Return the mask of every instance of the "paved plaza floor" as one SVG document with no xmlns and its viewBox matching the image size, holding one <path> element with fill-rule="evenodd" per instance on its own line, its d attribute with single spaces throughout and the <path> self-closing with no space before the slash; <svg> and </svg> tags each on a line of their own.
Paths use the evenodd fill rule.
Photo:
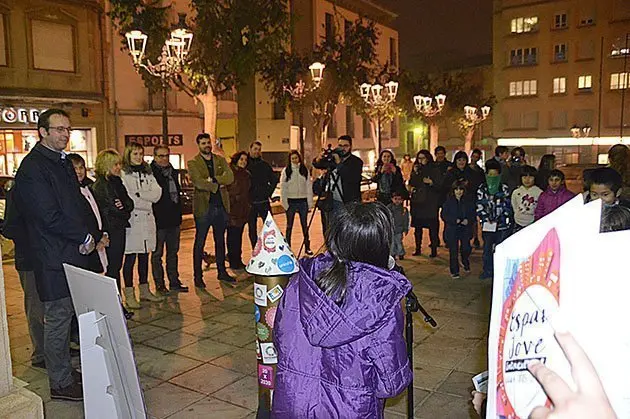
<svg viewBox="0 0 630 419">
<path fill-rule="evenodd" d="M 182 234 L 179 266 L 182 281 L 191 287 L 191 292 L 171 296 L 163 303 L 144 303 L 128 326 L 133 343 L 138 370 L 149 415 L 155 418 L 254 418 L 257 405 L 257 390 L 255 340 L 252 287 L 253 279 L 242 270 L 238 276 L 239 285 L 235 288 L 223 286 L 216 281 L 216 268 L 205 272 L 206 292 L 196 291 L 192 286 L 192 244 L 195 230 L 184 230 Z M 473 375 L 487 368 L 487 332 L 490 308 L 491 282 L 478 280 L 482 252 L 474 251 L 472 258 L 472 274 L 453 281 L 448 272 L 448 251 L 440 247 L 438 259 L 428 259 L 426 247 L 423 256 L 411 257 L 413 238 L 411 233 L 404 241 L 409 255 L 402 263 L 422 304 L 439 323 L 435 330 L 425 324 L 419 314 L 414 317 L 414 362 L 415 418 L 476 418 L 469 401 Z M 83 418 L 83 403 L 51 401 L 46 371 L 30 366 L 31 345 L 23 307 L 23 296 L 17 274 L 12 264 L 4 264 L 4 268 L 10 341 L 14 375 L 30 384 L 28 388 L 41 396 L 45 404 L 46 418 Z M 406 392 L 387 402 L 386 418 L 403 418 L 406 411 Z M 312 231 L 313 250 L 319 248 L 323 242 L 320 220 L 316 216 Z M 285 215 L 279 214 L 274 217 L 283 232 L 285 223 Z M 300 228 L 294 228 L 294 243 L 301 242 Z M 244 244 L 244 261 L 248 260 L 251 252 L 249 244 Z M 206 247 L 208 251 L 213 247 L 210 233 Z"/>
</svg>

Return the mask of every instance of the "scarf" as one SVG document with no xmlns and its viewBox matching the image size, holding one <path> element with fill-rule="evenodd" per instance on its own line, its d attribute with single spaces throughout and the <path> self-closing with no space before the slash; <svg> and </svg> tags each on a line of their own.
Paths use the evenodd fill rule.
<svg viewBox="0 0 630 419">
<path fill-rule="evenodd" d="M 499 189 L 501 182 L 501 177 L 499 176 L 492 176 L 486 175 L 486 181 L 488 188 L 489 194 L 491 195 L 495 195 L 499 190 Z"/>
<path fill-rule="evenodd" d="M 174 178 L 173 168 L 170 164 L 166 167 L 160 167 L 162 175 L 167 179 L 168 185 L 168 190 L 170 198 L 173 203 L 179 203 L 179 195 L 176 184 Z"/>
</svg>

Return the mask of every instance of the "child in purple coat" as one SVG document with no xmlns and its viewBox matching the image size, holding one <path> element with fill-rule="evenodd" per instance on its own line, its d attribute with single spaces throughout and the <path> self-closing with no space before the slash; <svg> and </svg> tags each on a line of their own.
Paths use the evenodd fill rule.
<svg viewBox="0 0 630 419">
<path fill-rule="evenodd" d="M 573 198 L 575 194 L 567 189 L 565 185 L 565 176 L 562 171 L 555 169 L 550 172 L 548 180 L 548 187 L 539 197 L 537 205 L 534 214 L 535 220 L 538 220 L 559 208 L 559 207 Z"/>
<path fill-rule="evenodd" d="M 412 371 L 408 360 L 403 332 L 404 323 L 400 300 L 411 290 L 411 283 L 402 275 L 387 268 L 393 233 L 391 215 L 385 206 L 379 203 L 352 204 L 335 214 L 326 236 L 327 252 L 314 258 L 301 259 L 300 272 L 293 276 L 283 295 L 275 320 L 274 339 L 278 354 L 278 360 L 272 410 L 273 418 L 384 418 L 384 401 L 402 392 L 412 380 Z"/>
</svg>

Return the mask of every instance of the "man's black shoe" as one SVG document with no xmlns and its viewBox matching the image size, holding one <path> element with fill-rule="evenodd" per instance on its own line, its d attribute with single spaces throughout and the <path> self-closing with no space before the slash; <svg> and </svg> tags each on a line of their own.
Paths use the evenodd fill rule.
<svg viewBox="0 0 630 419">
<path fill-rule="evenodd" d="M 156 292 L 160 294 L 161 295 L 169 295 L 169 291 L 166 287 L 165 285 L 158 285 L 160 286 L 156 286 Z"/>
<path fill-rule="evenodd" d="M 224 271 L 225 272 L 219 272 L 218 277 L 219 280 L 224 282 L 232 284 L 236 283 L 236 279 L 228 274 L 228 273 Z"/>
<path fill-rule="evenodd" d="M 189 292 L 189 288 L 180 283 L 178 283 L 178 284 L 170 286 L 170 291 L 179 292 Z"/>
<path fill-rule="evenodd" d="M 72 401 L 83 401 L 83 393 L 82 384 L 75 382 L 74 383 L 66 387 L 59 389 L 51 389 L 51 399 L 67 400 Z"/>
</svg>

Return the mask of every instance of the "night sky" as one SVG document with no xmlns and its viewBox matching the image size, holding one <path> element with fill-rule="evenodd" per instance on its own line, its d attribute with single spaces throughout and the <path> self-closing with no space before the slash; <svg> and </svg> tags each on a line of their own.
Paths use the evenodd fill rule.
<svg viewBox="0 0 630 419">
<path fill-rule="evenodd" d="M 400 15 L 395 23 L 399 33 L 401 68 L 408 69 L 432 70 L 439 69 L 450 69 L 472 64 L 491 64 L 492 44 L 492 0 L 379 0 L 377 1 Z"/>
</svg>

